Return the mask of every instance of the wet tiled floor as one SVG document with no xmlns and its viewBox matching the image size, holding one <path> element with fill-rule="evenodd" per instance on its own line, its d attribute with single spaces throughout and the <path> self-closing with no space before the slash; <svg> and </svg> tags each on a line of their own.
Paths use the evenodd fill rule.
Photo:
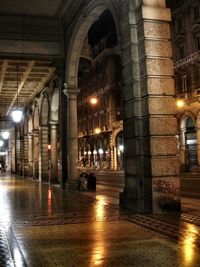
<svg viewBox="0 0 200 267">
<path fill-rule="evenodd" d="M 0 176 L 0 266 L 23 266 L 38 267 L 65 266 L 69 267 L 76 266 L 111 266 L 160 267 L 200 267 L 200 219 L 198 206 L 199 200 L 183 199 L 183 213 L 175 215 L 136 215 L 120 211 L 117 198 L 118 194 L 117 190 L 99 186 L 96 193 L 89 192 L 85 193 L 74 192 L 68 193 L 61 191 L 56 187 L 50 187 L 46 184 L 41 184 L 32 180 Z"/>
</svg>

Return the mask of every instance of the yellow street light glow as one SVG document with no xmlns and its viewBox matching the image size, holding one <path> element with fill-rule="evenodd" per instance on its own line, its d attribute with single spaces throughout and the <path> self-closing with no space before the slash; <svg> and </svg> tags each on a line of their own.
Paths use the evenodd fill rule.
<svg viewBox="0 0 200 267">
<path fill-rule="evenodd" d="M 180 99 L 176 101 L 176 103 L 177 107 L 182 108 L 184 105 L 184 101 Z"/>
<path fill-rule="evenodd" d="M 98 101 L 96 97 L 92 97 L 90 100 L 90 103 L 93 105 L 97 104 Z"/>
<path fill-rule="evenodd" d="M 99 134 L 101 132 L 100 128 L 96 128 L 95 131 L 96 134 Z"/>
<path fill-rule="evenodd" d="M 48 144 L 47 148 L 49 149 L 47 150 L 51 150 L 51 144 Z"/>
</svg>

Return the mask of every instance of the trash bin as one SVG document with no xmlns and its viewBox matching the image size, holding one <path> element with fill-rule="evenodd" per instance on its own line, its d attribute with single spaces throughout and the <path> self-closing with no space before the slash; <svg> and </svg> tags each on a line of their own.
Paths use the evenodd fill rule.
<svg viewBox="0 0 200 267">
<path fill-rule="evenodd" d="M 78 190 L 83 191 L 87 191 L 88 189 L 88 174 L 86 173 L 81 173 L 79 177 Z"/>
<path fill-rule="evenodd" d="M 96 177 L 94 173 L 90 173 L 88 176 L 88 190 L 92 191 L 96 191 Z"/>
</svg>

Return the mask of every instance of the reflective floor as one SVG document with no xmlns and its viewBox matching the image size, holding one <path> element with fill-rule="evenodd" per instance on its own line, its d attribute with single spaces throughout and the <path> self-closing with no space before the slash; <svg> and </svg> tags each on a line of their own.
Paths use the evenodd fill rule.
<svg viewBox="0 0 200 267">
<path fill-rule="evenodd" d="M 0 174 L 0 267 L 9 266 L 28 266 L 32 267 L 61 266 L 112 266 L 161 267 L 169 266 L 192 267 L 200 267 L 200 199 L 182 199 L 183 207 L 183 213 L 178 215 L 135 215 L 120 211 L 118 204 L 119 189 L 103 185 L 98 185 L 96 193 L 88 192 L 84 193 L 74 192 L 69 193 L 63 192 L 57 187 L 51 187 L 47 184 L 43 184 L 27 179 L 22 179 Z"/>
</svg>

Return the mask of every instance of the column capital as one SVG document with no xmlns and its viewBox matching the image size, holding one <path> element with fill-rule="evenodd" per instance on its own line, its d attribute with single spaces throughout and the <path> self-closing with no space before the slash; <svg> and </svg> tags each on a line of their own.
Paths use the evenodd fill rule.
<svg viewBox="0 0 200 267">
<path fill-rule="evenodd" d="M 50 125 L 50 129 L 57 129 L 58 127 L 58 123 L 54 123 L 50 122 L 49 125 Z"/>
<path fill-rule="evenodd" d="M 78 94 L 80 91 L 80 89 L 78 88 L 72 87 L 68 87 L 66 83 L 64 84 L 65 90 L 64 88 L 63 93 L 69 98 L 67 99 L 72 99 L 76 98 Z"/>
</svg>

